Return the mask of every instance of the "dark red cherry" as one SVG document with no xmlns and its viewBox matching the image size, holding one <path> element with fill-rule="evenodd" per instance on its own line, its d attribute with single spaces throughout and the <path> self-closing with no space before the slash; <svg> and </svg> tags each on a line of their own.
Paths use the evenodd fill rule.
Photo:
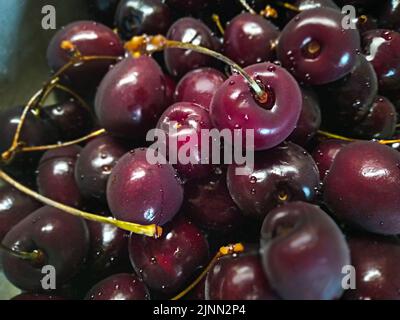
<svg viewBox="0 0 400 320">
<path fill-rule="evenodd" d="M 95 109 L 100 125 L 106 129 L 110 134 L 132 140 L 143 139 L 146 135 L 148 130 L 154 127 L 158 119 L 165 107 L 165 79 L 161 69 L 158 65 L 155 60 L 147 56 L 142 56 L 136 59 L 131 57 L 124 59 L 108 72 L 102 81 L 96 94 Z"/>
<path fill-rule="evenodd" d="M 343 147 L 347 145 L 350 142 L 334 139 L 327 139 L 329 140 L 324 140 L 319 143 L 313 152 L 312 156 L 319 170 L 320 176 L 322 182 L 328 173 L 337 155 Z"/>
<path fill-rule="evenodd" d="M 23 301 L 21 300 L 28 301 L 38 301 L 57 300 L 65 300 L 65 298 L 57 296 L 51 295 L 42 294 L 36 293 L 22 293 L 16 296 L 9 300 L 18 300 Z"/>
<path fill-rule="evenodd" d="M 183 189 L 171 164 L 151 164 L 146 156 L 147 150 L 152 155 L 151 149 L 137 149 L 128 153 L 121 158 L 113 169 L 108 181 L 107 190 L 107 198 L 109 207 L 113 215 L 118 219 L 140 224 L 152 224 L 163 225 L 174 217 L 180 208 L 183 200 Z"/>
<path fill-rule="evenodd" d="M 107 135 L 96 138 L 89 142 L 82 150 L 75 166 L 75 180 L 83 196 L 90 198 L 98 199 L 104 201 L 106 200 L 106 190 L 107 182 L 112 170 L 119 158 L 123 156 L 128 151 L 128 147 L 118 140 Z"/>
<path fill-rule="evenodd" d="M 363 55 L 357 55 L 355 67 L 348 75 L 341 79 L 332 83 L 322 86 L 318 86 L 317 91 L 321 104 L 325 124 L 337 130 L 351 128 L 365 118 L 374 99 L 378 90 L 378 83 L 376 75 L 372 66 Z"/>
<path fill-rule="evenodd" d="M 175 155 L 176 159 L 174 166 L 182 178 L 189 179 L 206 177 L 211 173 L 212 167 L 211 163 L 212 159 L 212 155 L 203 160 L 210 164 L 202 163 L 202 149 L 203 147 L 201 130 L 210 130 L 213 128 L 209 114 L 207 110 L 196 104 L 188 102 L 178 102 L 169 107 L 160 117 L 157 127 L 165 132 L 167 141 L 166 147 Z M 182 156 L 187 157 L 187 163 L 182 160 Z M 210 143 L 207 143 L 209 152 L 211 153 Z M 172 156 L 169 152 L 169 159 L 171 162 Z M 175 132 L 170 133 L 173 128 Z"/>
<path fill-rule="evenodd" d="M 89 10 L 94 16 L 96 21 L 99 21 L 108 25 L 111 26 L 113 25 L 114 17 L 117 6 L 120 0 L 89 0 Z"/>
<path fill-rule="evenodd" d="M 303 102 L 302 106 L 302 110 L 296 127 L 288 139 L 293 142 L 304 147 L 312 139 L 319 129 L 321 124 L 321 112 L 318 99 L 313 91 L 306 89 L 302 89 Z"/>
<path fill-rule="evenodd" d="M 87 294 L 85 299 L 88 300 L 149 300 L 150 296 L 149 292 L 147 288 L 140 278 L 133 274 L 122 273 L 113 275 L 101 281 L 94 286 Z"/>
<path fill-rule="evenodd" d="M 375 29 L 367 32 L 363 34 L 363 45 L 367 60 L 371 62 L 376 72 L 379 82 L 379 92 L 385 94 L 398 91 L 400 88 L 400 33 L 385 29 Z"/>
<path fill-rule="evenodd" d="M 74 177 L 75 165 L 80 152 L 81 148 L 77 146 L 71 146 L 47 151 L 40 160 L 37 176 L 37 183 L 40 193 L 45 196 L 54 200 L 70 206 L 79 207 L 82 203 L 82 196 L 76 182 Z"/>
<path fill-rule="evenodd" d="M 255 153 L 255 166 L 248 175 L 236 175 L 236 169 L 241 166 L 233 165 L 229 166 L 227 177 L 227 182 L 229 191 L 233 199 L 245 214 L 262 220 L 268 213 L 273 208 L 284 203 L 298 200 L 309 201 L 313 200 L 320 182 L 318 169 L 312 157 L 301 147 L 289 142 L 267 151 Z"/>
<path fill-rule="evenodd" d="M 397 119 L 397 114 L 395 106 L 386 98 L 381 96 L 377 96 L 374 101 L 365 119 L 359 124 L 352 129 L 352 132 L 358 137 L 366 139 L 390 139 L 394 134 L 396 129 Z"/>
<path fill-rule="evenodd" d="M 222 168 L 216 168 L 214 173 L 209 177 L 204 179 L 188 182 L 185 186 L 185 197 L 183 211 L 198 225 L 208 230 L 220 233 L 229 233 L 238 229 L 243 224 L 243 218 L 239 209 L 233 201 L 229 193 L 226 182 L 226 169 Z"/>
<path fill-rule="evenodd" d="M 379 17 L 379 21 L 380 25 L 384 28 L 395 30 L 395 31 L 400 32 L 400 1 L 398 0 L 390 0 L 392 1 L 388 1 L 383 4 L 383 8 L 381 12 Z"/>
<path fill-rule="evenodd" d="M 122 43 L 117 35 L 109 28 L 99 23 L 92 21 L 78 21 L 67 25 L 58 31 L 54 36 L 50 42 L 47 51 L 47 58 L 48 64 L 53 71 L 57 71 L 63 66 L 70 61 L 71 53 L 61 47 L 62 41 L 70 41 L 83 56 L 105 56 L 120 57 L 124 55 L 124 49 Z M 115 63 L 115 60 L 99 60 L 77 65 L 67 70 L 63 77 L 70 84 L 80 89 L 84 92 L 84 88 L 94 88 L 108 70 L 111 65 Z"/>
<path fill-rule="evenodd" d="M 294 2 L 294 6 L 298 8 L 301 11 L 303 11 L 318 8 L 329 8 L 339 10 L 339 8 L 337 4 L 335 4 L 335 2 L 331 0 L 297 0 Z"/>
<path fill-rule="evenodd" d="M 202 46 L 211 49 L 215 49 L 215 45 L 212 32 L 202 21 L 193 18 L 187 17 L 186 18 L 182 18 L 175 22 L 170 28 L 167 34 L 168 39 Z M 175 77 L 180 77 L 192 70 L 202 67 L 212 66 L 215 61 L 211 57 L 192 51 L 173 48 L 165 50 L 164 56 L 167 69 L 170 74 Z"/>
<path fill-rule="evenodd" d="M 19 288 L 24 290 L 31 291 L 42 290 L 41 280 L 43 279 L 42 267 L 45 265 L 52 265 L 56 271 L 56 285 L 61 285 L 73 277 L 77 272 L 81 266 L 87 254 L 89 243 L 89 236 L 87 227 L 84 221 L 81 219 L 53 208 L 46 206 L 37 210 L 13 227 L 3 240 L 4 245 L 17 251 L 31 252 L 35 250 L 43 253 L 43 261 L 31 261 L 12 256 L 6 252 L 1 253 L 4 273 L 9 281 Z"/>
<path fill-rule="evenodd" d="M 162 237 L 158 239 L 131 234 L 129 245 L 129 251 L 131 262 L 135 270 L 143 279 L 145 284 L 151 289 L 164 294 L 170 294 L 177 293 L 185 287 L 194 277 L 197 271 L 207 264 L 208 260 L 208 244 L 206 239 L 199 229 L 192 223 L 182 218 L 179 218 L 170 223 L 164 230 Z"/>
<path fill-rule="evenodd" d="M 119 3 L 115 16 L 115 24 L 121 37 L 125 40 L 129 40 L 134 36 L 145 34 L 165 34 L 172 23 L 172 13 L 169 7 L 165 4 L 163 0 L 121 0 Z"/>
<path fill-rule="evenodd" d="M 223 51 L 225 55 L 233 60 L 241 66 L 248 66 L 257 63 L 273 60 L 275 54 L 274 50 L 276 41 L 279 36 L 279 29 L 272 23 L 261 16 L 248 13 L 242 13 L 229 22 L 227 25 L 224 36 L 224 40 Z"/>
<path fill-rule="evenodd" d="M 47 119 L 58 131 L 59 138 L 63 141 L 67 141 L 79 138 L 89 133 L 93 125 L 93 121 L 91 111 L 87 109 L 74 99 L 71 99 L 67 101 L 43 108 L 41 114 L 42 118 Z"/>
<path fill-rule="evenodd" d="M 315 8 L 317 9 L 306 10 L 300 13 L 288 23 L 282 31 L 277 49 L 278 57 L 284 67 L 288 69 L 299 80 L 305 83 L 316 85 L 319 84 L 324 84 L 335 81 L 343 77 L 351 71 L 356 63 L 356 59 L 357 53 L 360 48 L 360 38 L 357 29 L 343 29 L 342 26 L 343 15 L 335 9 L 327 8 Z"/>
<path fill-rule="evenodd" d="M 374 142 L 364 142 L 351 143 L 342 149 L 336 157 L 324 184 L 324 198 L 327 205 L 337 217 L 360 227 L 368 231 L 381 234 L 400 234 L 400 153 L 390 147 Z"/>
<path fill-rule="evenodd" d="M 268 101 L 264 103 L 259 102 L 250 88 L 246 80 L 240 74 L 234 74 L 221 85 L 216 92 L 212 101 L 210 109 L 211 118 L 217 129 L 241 130 L 244 139 L 247 129 L 254 130 L 254 150 L 265 150 L 276 146 L 282 142 L 292 133 L 296 126 L 301 112 L 302 104 L 302 98 L 299 86 L 295 79 L 284 69 L 271 63 L 261 63 L 246 68 L 245 71 L 254 79 L 261 84 L 268 96 Z M 290 91 L 290 96 L 286 93 Z"/>
<path fill-rule="evenodd" d="M 9 230 L 20 221 L 34 211 L 40 207 L 40 203 L 37 202 L 32 198 L 22 193 L 9 185 L 1 185 L 0 188 L 0 242 Z"/>
<path fill-rule="evenodd" d="M 347 300 L 400 300 L 400 276 L 398 272 L 398 264 L 400 260 L 400 244 L 397 239 L 372 236 L 361 235 L 350 237 L 349 242 L 351 253 L 351 262 L 356 271 L 356 286 L 355 290 L 348 289 L 343 297 Z"/>
<path fill-rule="evenodd" d="M 226 78 L 224 74 L 217 70 L 212 68 L 203 68 L 201 69 L 197 69 L 187 73 L 180 81 L 177 86 L 174 95 L 174 100 L 177 102 L 192 102 L 200 105 L 204 108 L 208 110 L 210 109 L 210 105 L 213 97 L 218 88 L 222 85 Z"/>
<path fill-rule="evenodd" d="M 87 221 L 90 238 L 90 243 L 89 250 L 86 261 L 86 275 L 92 279 L 100 279 L 111 274 L 116 270 L 122 267 L 122 265 L 129 261 L 127 251 L 129 234 L 126 232 L 114 226 L 91 221 Z"/>
<path fill-rule="evenodd" d="M 196 12 L 201 10 L 205 8 L 208 4 L 213 2 L 214 1 L 206 0 L 166 0 L 167 4 L 175 9 L 180 10 L 182 10 L 188 12 Z"/>
<path fill-rule="evenodd" d="M 339 228 L 335 223 L 326 213 L 316 206 L 302 202 L 294 202 L 279 207 L 270 212 L 264 221 L 261 232 L 261 254 L 263 266 L 271 285 L 282 299 L 327 300 L 340 298 L 343 292 L 342 283 L 342 268 L 350 263 L 350 252 L 344 236 Z"/>
<path fill-rule="evenodd" d="M 252 250 L 244 253 L 229 255 L 221 257 L 208 273 L 206 283 L 206 300 L 275 300 L 279 299 L 272 289 L 264 272 L 259 255 L 257 251 Z"/>
</svg>

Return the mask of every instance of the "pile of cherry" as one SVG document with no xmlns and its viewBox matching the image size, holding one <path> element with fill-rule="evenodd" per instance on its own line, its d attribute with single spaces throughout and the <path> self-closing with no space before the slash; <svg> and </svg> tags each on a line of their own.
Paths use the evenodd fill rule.
<svg viewBox="0 0 400 320">
<path fill-rule="evenodd" d="M 24 292 L 15 299 L 201 299 L 400 299 L 400 241 L 400 157 L 397 135 L 397 112 L 400 108 L 400 1 L 346 0 L 301 0 L 285 3 L 276 1 L 202 0 L 109 0 L 91 2 L 95 21 L 74 22 L 60 29 L 48 45 L 47 56 L 49 67 L 56 74 L 30 106 L 9 108 L 0 115 L 1 178 L 7 181 L 0 188 L 0 231 L 2 268 L 9 281 Z M 167 131 L 172 122 L 177 122 L 177 135 L 200 135 L 201 129 L 254 130 L 255 167 L 249 175 L 236 175 L 237 164 L 212 165 L 200 164 L 150 164 L 146 158 L 146 133 L 154 127 Z M 125 223 L 162 227 L 162 235 L 130 233 L 112 224 L 86 220 L 69 213 L 74 210 Z M 56 289 L 44 290 L 41 281 L 45 264 L 56 269 Z M 345 266 L 354 265 L 356 288 L 345 290 L 343 282 Z M 357 16 L 347 21 L 340 10 L 346 3 L 357 7 Z M 40 103 L 50 91 L 59 99 L 56 105 Z M 238 65 L 226 65 L 216 58 L 218 51 Z M 171 41 L 194 44 L 192 50 L 174 47 Z M 161 39 L 163 43 L 152 52 L 142 52 Z M 19 140 L 13 144 L 18 125 L 22 121 Z M 212 49 L 211 56 L 200 52 L 200 47 Z M 27 188 L 43 198 L 27 193 Z"/>
</svg>

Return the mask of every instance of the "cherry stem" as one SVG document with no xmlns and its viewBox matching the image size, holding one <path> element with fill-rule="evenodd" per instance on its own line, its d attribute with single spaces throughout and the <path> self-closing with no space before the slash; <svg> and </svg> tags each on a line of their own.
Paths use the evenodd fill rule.
<svg viewBox="0 0 400 320">
<path fill-rule="evenodd" d="M 222 25 L 219 15 L 215 14 L 212 15 L 212 20 L 213 20 L 218 29 L 222 36 L 223 35 L 225 34 L 225 31 Z"/>
<path fill-rule="evenodd" d="M 248 4 L 246 0 L 239 0 L 239 3 L 250 13 L 255 15 L 257 14 L 255 10 Z"/>
<path fill-rule="evenodd" d="M 377 142 L 381 144 L 387 145 L 389 144 L 400 143 L 400 139 L 386 140 L 367 140 L 350 138 L 343 136 L 320 130 L 317 133 L 328 138 L 351 142 L 358 141 L 373 141 Z"/>
<path fill-rule="evenodd" d="M 302 11 L 299 8 L 292 4 L 286 2 L 276 1 L 275 4 L 282 7 L 298 13 Z"/>
<path fill-rule="evenodd" d="M 167 39 L 161 35 L 151 36 L 144 35 L 133 37 L 131 40 L 125 43 L 125 49 L 129 51 L 134 57 L 138 57 L 143 53 L 150 54 L 157 51 L 161 51 L 167 48 L 175 48 L 195 51 L 215 58 L 223 62 L 228 65 L 246 79 L 256 95 L 256 97 L 260 102 L 264 102 L 268 100 L 268 95 L 250 75 L 241 67 L 232 60 L 221 54 L 210 49 L 189 43 L 185 43 Z"/>
<path fill-rule="evenodd" d="M 12 178 L 8 175 L 2 170 L 0 170 L 0 179 L 2 179 L 18 190 L 27 195 L 46 205 L 50 206 L 63 211 L 72 215 L 80 217 L 89 220 L 102 223 L 110 224 L 124 230 L 129 231 L 134 233 L 151 237 L 159 238 L 162 234 L 162 228 L 154 224 L 150 225 L 141 225 L 129 222 L 121 221 L 111 217 L 106 217 L 82 211 L 72 207 L 63 204 L 45 197 L 21 184 Z"/>
<path fill-rule="evenodd" d="M 201 280 L 205 277 L 212 267 L 213 267 L 220 257 L 231 254 L 240 253 L 244 251 L 244 246 L 240 243 L 236 243 L 238 244 L 233 244 L 226 246 L 221 247 L 217 253 L 211 260 L 208 265 L 196 279 L 196 280 L 180 293 L 169 300 L 178 300 L 185 296 L 188 293 L 197 285 L 201 282 Z"/>
<path fill-rule="evenodd" d="M 36 263 L 40 263 L 44 258 L 44 254 L 42 251 L 38 250 L 34 250 L 31 252 L 22 251 L 7 247 L 4 244 L 0 243 L 0 250 L 2 250 L 13 256 L 24 260 L 28 260 Z"/>
</svg>

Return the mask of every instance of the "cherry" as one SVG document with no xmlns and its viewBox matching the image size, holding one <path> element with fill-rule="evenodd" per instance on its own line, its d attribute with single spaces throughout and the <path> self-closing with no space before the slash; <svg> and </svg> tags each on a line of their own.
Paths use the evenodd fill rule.
<svg viewBox="0 0 400 320">
<path fill-rule="evenodd" d="M 57 129 L 58 135 L 62 141 L 67 141 L 79 138 L 89 133 L 92 127 L 93 123 L 91 112 L 74 99 L 71 99 L 67 101 L 49 106 L 47 106 L 41 110 L 41 114 L 42 118 L 47 120 L 53 126 Z"/>
<path fill-rule="evenodd" d="M 350 252 L 343 234 L 333 220 L 323 211 L 319 207 L 302 202 L 294 202 L 286 204 L 271 211 L 264 220 L 261 232 L 261 255 L 263 266 L 271 285 L 283 299 L 302 299 L 309 300 L 320 299 L 327 300 L 339 298 L 343 294 L 342 281 L 342 268 L 350 263 Z"/>
<path fill-rule="evenodd" d="M 212 168 L 211 163 L 211 155 L 208 159 L 209 164 L 205 164 L 201 163 L 202 138 L 201 131 L 202 129 L 212 130 L 212 123 L 208 111 L 197 104 L 186 102 L 179 102 L 169 107 L 160 117 L 157 127 L 165 132 L 167 136 L 167 147 L 172 148 L 172 152 L 177 155 L 177 163 L 175 167 L 180 176 L 186 179 L 200 178 L 208 176 L 211 172 Z M 191 157 L 191 163 L 182 163 L 182 159 L 178 156 L 189 147 L 193 147 L 195 150 L 186 152 L 184 156 Z M 174 128 L 177 134 L 170 135 L 168 131 Z M 210 146 L 208 151 L 212 152 Z"/>
<path fill-rule="evenodd" d="M 37 210 L 28 216 L 13 227 L 3 240 L 4 245 L 15 250 L 20 251 L 32 252 L 35 250 L 40 253 L 40 259 L 32 260 L 27 260 L 13 256 L 8 253 L 3 251 L 1 255 L 4 273 L 9 281 L 19 288 L 30 291 L 42 290 L 41 280 L 43 279 L 42 267 L 45 265 L 52 265 L 56 271 L 56 284 L 61 285 L 70 279 L 77 273 L 85 258 L 88 250 L 89 242 L 89 237 L 88 230 L 84 221 L 71 215 L 50 207 L 46 206 Z"/>
<path fill-rule="evenodd" d="M 80 53 L 85 56 L 104 56 L 119 57 L 124 55 L 123 45 L 117 35 L 109 28 L 99 23 L 92 21 L 78 21 L 67 25 L 56 33 L 50 42 L 47 51 L 47 58 L 48 64 L 53 71 L 57 71 L 71 60 L 71 53 L 61 47 L 63 41 L 70 41 Z M 99 60 L 87 62 L 83 64 L 78 64 L 68 70 L 63 74 L 63 78 L 70 84 L 84 92 L 86 88 L 94 88 L 115 61 L 111 59 L 109 60 Z"/>
<path fill-rule="evenodd" d="M 313 91 L 306 89 L 302 89 L 302 94 L 303 98 L 302 109 L 297 125 L 295 129 L 289 137 L 288 140 L 305 147 L 309 141 L 313 138 L 319 129 L 321 124 L 321 112 L 318 99 Z"/>
<path fill-rule="evenodd" d="M 320 178 L 322 182 L 328 173 L 329 174 L 330 169 L 337 155 L 343 147 L 347 145 L 350 142 L 334 139 L 327 139 L 329 140 L 324 140 L 319 143 L 315 149 L 312 154 L 313 158 L 315 161 L 317 166 L 320 173 Z"/>
<path fill-rule="evenodd" d="M 306 10 L 300 13 L 287 24 L 282 31 L 277 49 L 278 57 L 284 67 L 291 71 L 294 76 L 302 82 L 315 85 L 324 84 L 335 81 L 343 77 L 351 71 L 356 63 L 357 53 L 360 47 L 360 38 L 357 29 L 342 29 L 342 23 L 343 17 L 341 13 L 336 10 L 329 8 L 315 8 L 317 9 Z"/>
<path fill-rule="evenodd" d="M 367 139 L 390 139 L 394 134 L 396 129 L 397 119 L 397 114 L 396 109 L 392 103 L 386 98 L 381 96 L 377 96 L 374 101 L 366 118 L 362 122 L 352 129 L 356 136 Z"/>
<path fill-rule="evenodd" d="M 364 33 L 362 38 L 367 60 L 371 62 L 376 72 L 379 82 L 379 91 L 384 94 L 398 91 L 400 88 L 400 33 L 385 29 L 376 29 Z"/>
<path fill-rule="evenodd" d="M 91 13 L 95 16 L 96 20 L 106 24 L 110 26 L 114 25 L 113 24 L 114 17 L 117 6 L 120 0 L 89 0 L 89 9 Z"/>
<path fill-rule="evenodd" d="M 236 171 L 237 165 L 230 165 L 228 169 L 227 178 L 227 183 L 229 191 L 234 201 L 245 214 L 262 220 L 272 208 L 287 202 L 300 200 L 311 201 L 314 199 L 320 181 L 317 167 L 313 159 L 304 149 L 292 143 L 288 142 L 268 151 L 255 153 L 255 158 L 254 169 L 247 175 L 236 175 Z"/>
<path fill-rule="evenodd" d="M 75 180 L 78 187 L 84 197 L 98 199 L 104 202 L 106 199 L 106 189 L 108 178 L 112 170 L 119 158 L 123 156 L 129 149 L 120 141 L 107 135 L 96 138 L 89 142 L 82 150 L 75 166 Z"/>
<path fill-rule="evenodd" d="M 33 199 L 20 192 L 14 188 L 8 185 L 1 185 L 0 188 L 0 242 L 6 234 L 12 227 L 31 213 L 40 207 L 40 204 Z"/>
<path fill-rule="evenodd" d="M 242 225 L 243 219 L 240 211 L 232 199 L 227 188 L 226 179 L 226 169 L 216 168 L 215 172 L 209 177 L 204 179 L 188 182 L 185 186 L 185 197 L 183 211 L 198 225 L 208 230 L 225 234 L 230 233 L 236 230 Z"/>
<path fill-rule="evenodd" d="M 324 195 L 325 202 L 337 217 L 360 227 L 368 231 L 381 234 L 400 234 L 400 221 L 399 216 L 400 200 L 400 154 L 394 149 L 376 142 L 368 142 L 364 141 L 351 143 L 342 149 L 336 157 L 328 175 L 325 180 Z"/>
<path fill-rule="evenodd" d="M 176 293 L 187 285 L 189 280 L 193 280 L 193 275 L 207 263 L 208 255 L 208 245 L 207 241 L 199 229 L 192 223 L 182 218 L 178 218 L 165 227 L 163 236 L 158 239 L 131 234 L 129 245 L 129 250 L 131 262 L 135 270 L 143 279 L 145 284 L 151 289 L 164 294 L 169 294 Z"/>
<path fill-rule="evenodd" d="M 101 281 L 92 288 L 87 294 L 85 299 L 88 300 L 149 300 L 150 296 L 148 290 L 140 278 L 132 274 L 122 273 L 113 275 Z"/>
<path fill-rule="evenodd" d="M 154 127 L 165 106 L 165 80 L 162 71 L 156 62 L 150 57 L 144 55 L 139 58 L 126 58 L 109 71 L 102 81 L 96 94 L 95 109 L 100 125 L 106 129 L 110 134 L 132 140 L 135 140 L 144 138 L 148 130 Z"/>
<path fill-rule="evenodd" d="M 45 196 L 61 203 L 75 207 L 79 207 L 82 203 L 83 199 L 74 177 L 75 168 L 75 164 L 79 155 L 81 148 L 77 146 L 70 146 L 62 148 L 47 151 L 43 156 L 40 161 L 37 174 L 37 183 L 40 193 Z"/>
<path fill-rule="evenodd" d="M 374 99 L 378 90 L 378 84 L 376 75 L 372 66 L 363 55 L 357 55 L 356 64 L 354 68 L 348 75 L 341 79 L 332 83 L 318 87 L 317 91 L 323 108 L 324 122 L 337 130 L 341 128 L 351 128 L 365 118 Z"/>
<path fill-rule="evenodd" d="M 107 189 L 107 196 L 108 204 L 113 215 L 120 220 L 141 224 L 152 224 L 163 225 L 174 217 L 180 208 L 183 200 L 183 189 L 181 185 L 178 181 L 173 167 L 169 164 L 151 164 L 147 159 L 146 154 L 148 149 L 135 149 L 122 157 L 113 169 L 109 178 Z"/>
<path fill-rule="evenodd" d="M 339 8 L 337 4 L 335 4 L 335 2 L 331 0 L 296 0 L 293 5 L 299 9 L 299 11 L 303 11 L 318 8 L 329 8 L 339 10 Z"/>
<path fill-rule="evenodd" d="M 165 34 L 172 23 L 172 13 L 169 7 L 162 0 L 121 0 L 115 13 L 115 24 L 117 27 L 119 33 L 124 40 L 128 40 L 137 35 L 146 34 Z"/>
<path fill-rule="evenodd" d="M 210 105 L 213 97 L 218 88 L 222 85 L 226 78 L 221 72 L 215 69 L 211 68 L 201 68 L 189 72 L 181 79 L 176 88 L 174 95 L 174 100 L 177 102 L 192 102 L 200 105 L 204 108 L 208 110 L 210 109 Z"/>
<path fill-rule="evenodd" d="M 268 98 L 265 103 L 260 102 L 254 95 L 245 79 L 240 75 L 234 74 L 219 87 L 215 94 L 211 104 L 210 111 L 213 123 L 218 130 L 228 129 L 232 131 L 236 129 L 240 129 L 244 131 L 248 129 L 254 130 L 254 150 L 265 150 L 276 146 L 286 139 L 294 130 L 298 121 L 301 112 L 302 102 L 301 91 L 296 81 L 286 70 L 271 63 L 261 63 L 246 68 L 245 71 L 265 88 Z M 245 137 L 245 131 L 241 135 Z M 288 90 L 291 94 L 287 95 Z"/>
<path fill-rule="evenodd" d="M 400 32 L 400 1 L 398 0 L 391 0 L 393 1 L 388 1 L 383 4 L 383 8 L 381 13 L 379 17 L 379 22 L 382 27 Z"/>
<path fill-rule="evenodd" d="M 257 251 L 252 251 L 231 255 L 221 257 L 208 273 L 206 283 L 206 300 L 275 300 L 279 299 L 272 289 L 264 273 L 260 258 Z"/>
<path fill-rule="evenodd" d="M 178 10 L 182 10 L 188 12 L 194 12 L 199 11 L 205 8 L 208 4 L 212 2 L 213 1 L 207 0 L 166 0 L 168 5 Z"/>
<path fill-rule="evenodd" d="M 211 30 L 201 21 L 193 18 L 185 17 L 187 18 L 182 18 L 175 22 L 170 28 L 167 34 L 168 39 L 201 46 L 211 49 L 215 49 L 215 41 Z M 180 77 L 192 70 L 197 68 L 211 66 L 213 65 L 214 61 L 211 57 L 196 52 L 174 48 L 169 48 L 165 50 L 164 55 L 166 67 L 170 74 L 175 77 Z"/>
<path fill-rule="evenodd" d="M 386 238 L 368 235 L 359 235 L 350 237 L 349 242 L 352 264 L 356 271 L 356 288 L 352 290 L 347 290 L 343 297 L 348 300 L 400 300 L 400 277 L 397 270 L 400 259 L 400 244 L 397 239 Z"/>
<path fill-rule="evenodd" d="M 42 294 L 36 293 L 21 293 L 9 300 L 23 300 L 38 301 L 57 300 L 65 300 L 65 298 L 57 296 L 51 295 Z"/>
<path fill-rule="evenodd" d="M 224 38 L 223 53 L 241 66 L 247 66 L 265 61 L 273 60 L 275 43 L 279 35 L 279 29 L 273 24 L 261 16 L 248 13 L 242 13 L 229 22 L 225 31 Z"/>
</svg>

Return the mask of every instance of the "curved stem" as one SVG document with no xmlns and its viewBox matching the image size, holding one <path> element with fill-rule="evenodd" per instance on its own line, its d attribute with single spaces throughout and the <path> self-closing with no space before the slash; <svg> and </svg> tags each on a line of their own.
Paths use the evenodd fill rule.
<svg viewBox="0 0 400 320">
<path fill-rule="evenodd" d="M 47 145 L 41 146 L 21 147 L 19 151 L 22 152 L 27 152 L 44 151 L 54 149 L 56 149 L 73 145 L 78 144 L 85 141 L 93 138 L 106 133 L 106 129 L 100 129 L 98 130 L 93 132 L 87 135 L 77 139 L 57 144 Z"/>
<path fill-rule="evenodd" d="M 223 35 L 225 34 L 225 31 L 222 25 L 219 15 L 215 14 L 213 14 L 212 17 L 212 19 L 216 25 L 218 29 L 222 36 Z"/>
<path fill-rule="evenodd" d="M 43 259 L 44 253 L 38 250 L 34 250 L 31 252 L 22 251 L 7 247 L 1 243 L 0 244 L 0 250 L 2 250 L 15 257 L 25 260 L 33 261 L 34 262 L 39 262 Z"/>
<path fill-rule="evenodd" d="M 244 251 L 244 247 L 241 243 L 237 243 L 237 244 L 230 245 L 222 247 L 221 247 L 217 253 L 211 260 L 207 266 L 202 272 L 196 279 L 193 283 L 190 284 L 187 288 L 177 295 L 170 299 L 171 300 L 178 300 L 185 296 L 188 293 L 197 285 L 201 282 L 201 281 L 215 264 L 218 260 L 221 257 L 225 255 L 243 252 Z"/>
<path fill-rule="evenodd" d="M 366 140 L 349 138 L 344 136 L 339 135 L 324 131 L 320 130 L 319 129 L 317 133 L 328 138 L 351 142 L 358 141 L 374 141 L 384 145 L 399 143 L 400 143 L 400 139 L 382 140 Z"/>
<path fill-rule="evenodd" d="M 295 12 L 301 12 L 301 10 L 299 8 L 292 4 L 286 2 L 276 1 L 275 0 L 275 4 L 282 7 Z"/>
<path fill-rule="evenodd" d="M 255 15 L 257 14 L 253 8 L 248 4 L 246 0 L 238 0 L 241 5 L 250 13 Z"/>
<path fill-rule="evenodd" d="M 111 217 L 106 217 L 97 215 L 87 212 L 82 211 L 77 209 L 60 203 L 43 196 L 36 192 L 24 186 L 12 178 L 8 175 L 2 170 L 0 170 L 0 179 L 2 179 L 18 190 L 27 195 L 46 205 L 50 206 L 63 211 L 70 214 L 89 220 L 102 223 L 110 224 L 124 230 L 139 234 L 157 238 L 161 236 L 162 232 L 162 228 L 156 225 L 141 225 L 129 222 L 117 220 Z"/>
</svg>

